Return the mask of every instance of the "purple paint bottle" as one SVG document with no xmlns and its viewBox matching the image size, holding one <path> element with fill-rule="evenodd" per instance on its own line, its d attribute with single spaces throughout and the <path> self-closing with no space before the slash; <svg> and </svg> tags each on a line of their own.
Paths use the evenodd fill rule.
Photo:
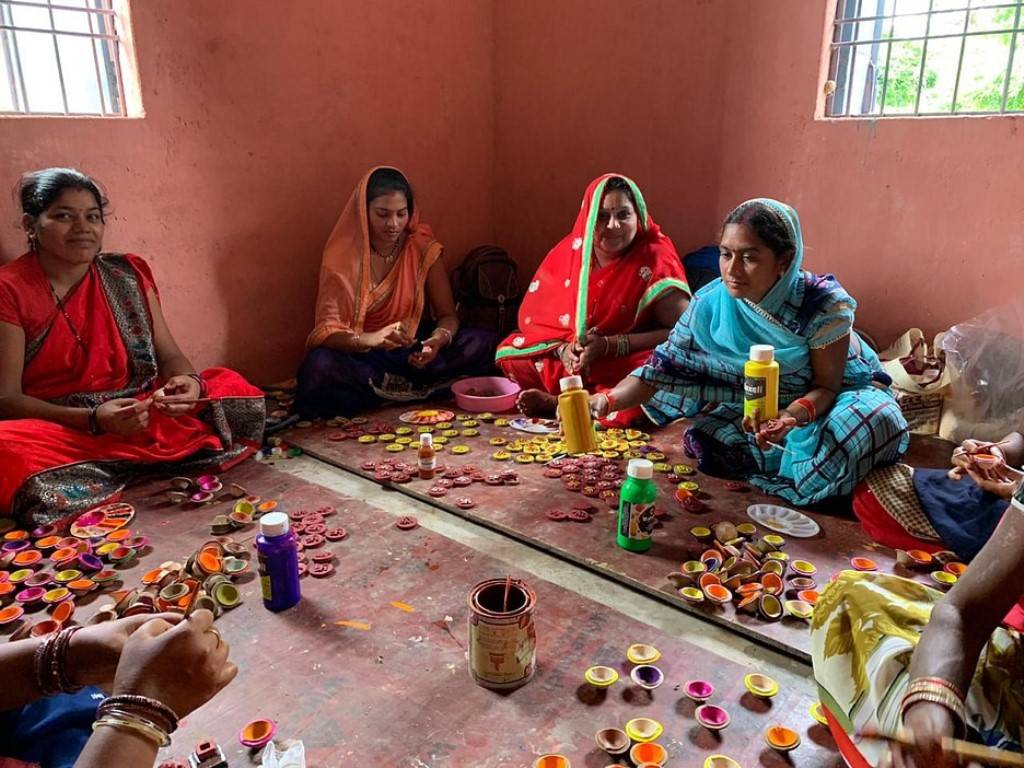
<svg viewBox="0 0 1024 768">
<path fill-rule="evenodd" d="M 260 577 L 262 597 L 265 607 L 272 611 L 283 611 L 295 605 L 301 597 L 298 568 L 298 554 L 295 534 L 290 529 L 288 517 L 284 513 L 270 512 L 259 519 L 260 533 L 257 538 L 258 569 Z"/>
</svg>

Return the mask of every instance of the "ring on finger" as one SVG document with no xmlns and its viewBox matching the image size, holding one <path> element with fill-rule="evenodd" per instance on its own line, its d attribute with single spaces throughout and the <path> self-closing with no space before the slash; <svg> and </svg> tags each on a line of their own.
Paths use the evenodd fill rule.
<svg viewBox="0 0 1024 768">
<path fill-rule="evenodd" d="M 222 637 L 218 630 L 213 627 L 208 628 L 210 629 L 205 630 L 204 634 L 211 634 L 215 636 L 218 645 L 220 645 L 222 641 Z"/>
</svg>

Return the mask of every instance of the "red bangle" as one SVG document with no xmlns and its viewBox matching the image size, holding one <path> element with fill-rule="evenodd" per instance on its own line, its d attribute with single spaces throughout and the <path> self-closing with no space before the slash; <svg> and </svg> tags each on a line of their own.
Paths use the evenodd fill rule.
<svg viewBox="0 0 1024 768">
<path fill-rule="evenodd" d="M 794 402 L 808 413 L 808 423 L 816 422 L 817 416 L 816 409 L 812 401 L 805 397 L 801 397 Z"/>
</svg>

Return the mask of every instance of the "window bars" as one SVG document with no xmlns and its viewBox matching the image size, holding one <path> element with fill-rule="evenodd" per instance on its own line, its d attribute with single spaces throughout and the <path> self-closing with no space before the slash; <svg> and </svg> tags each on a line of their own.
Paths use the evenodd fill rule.
<svg viewBox="0 0 1024 768">
<path fill-rule="evenodd" d="M 838 0 L 830 51 L 829 83 L 826 89 L 825 117 L 844 117 L 1003 114 L 1024 112 L 1024 0 Z"/>
<path fill-rule="evenodd" d="M 125 98 L 120 56 L 122 42 L 117 30 L 117 15 L 110 0 L 0 0 L 0 113 L 38 115 L 81 115 L 121 117 L 126 115 Z"/>
</svg>

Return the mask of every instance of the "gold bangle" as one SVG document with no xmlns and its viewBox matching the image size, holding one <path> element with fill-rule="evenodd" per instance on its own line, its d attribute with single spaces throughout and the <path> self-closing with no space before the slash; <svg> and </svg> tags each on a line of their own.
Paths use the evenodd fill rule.
<svg viewBox="0 0 1024 768">
<path fill-rule="evenodd" d="M 967 716 L 965 703 L 947 689 L 935 685 L 933 689 L 911 691 L 904 695 L 900 707 L 900 722 L 903 722 L 907 712 L 913 705 L 923 702 L 937 704 L 948 710 L 953 716 L 960 734 L 963 735 L 966 731 Z"/>
<path fill-rule="evenodd" d="M 110 727 L 118 729 L 131 731 L 142 735 L 161 748 L 172 744 L 169 735 L 154 724 L 138 718 L 128 716 L 116 717 L 108 714 L 94 722 L 92 726 L 93 731 L 100 727 Z"/>
</svg>

